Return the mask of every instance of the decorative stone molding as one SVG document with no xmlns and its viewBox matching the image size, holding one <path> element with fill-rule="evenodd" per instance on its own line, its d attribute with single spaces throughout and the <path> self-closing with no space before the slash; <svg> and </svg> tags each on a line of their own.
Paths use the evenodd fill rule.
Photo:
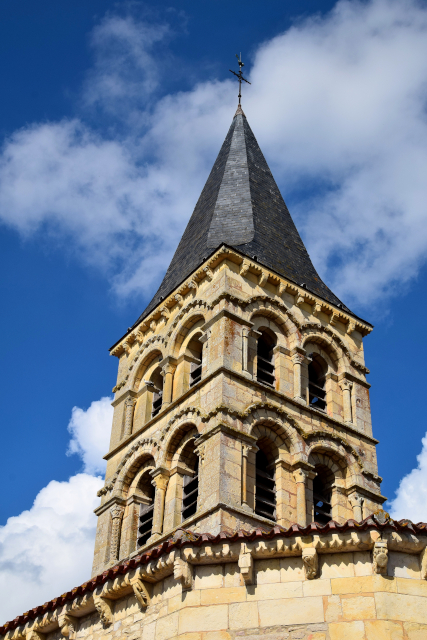
<svg viewBox="0 0 427 640">
<path fill-rule="evenodd" d="M 46 635 L 37 630 L 33 628 L 28 631 L 25 635 L 26 640 L 44 640 L 46 639 Z"/>
<path fill-rule="evenodd" d="M 116 482 L 123 470 L 134 455 L 142 448 L 146 448 L 156 461 L 158 456 L 157 451 L 160 445 L 154 437 L 150 437 L 148 438 L 142 438 L 134 443 L 127 452 L 119 464 L 114 475 L 111 479 L 97 494 L 100 497 L 106 494 L 113 489 Z"/>
<path fill-rule="evenodd" d="M 93 597 L 94 604 L 95 608 L 99 615 L 102 623 L 106 626 L 110 626 L 113 621 L 113 601 L 101 596 L 94 592 Z"/>
<path fill-rule="evenodd" d="M 304 566 L 306 578 L 310 580 L 316 578 L 318 571 L 318 555 L 316 549 L 311 547 L 302 549 L 302 558 Z"/>
<path fill-rule="evenodd" d="M 63 613 L 58 616 L 58 624 L 62 634 L 67 637 L 71 640 L 74 640 L 76 636 L 77 624 L 77 618 L 72 616 L 67 613 Z"/>
<path fill-rule="evenodd" d="M 242 577 L 245 584 L 249 585 L 253 584 L 254 574 L 254 567 L 253 558 L 251 554 L 248 550 L 244 542 L 241 546 L 241 549 L 238 560 L 238 564 L 240 571 Z"/>
<path fill-rule="evenodd" d="M 374 542 L 373 555 L 373 573 L 383 574 L 387 575 L 388 555 L 388 544 L 386 540 L 378 540 Z"/>
<path fill-rule="evenodd" d="M 133 396 L 128 396 L 125 401 L 124 422 L 124 426 L 123 435 L 125 438 L 131 435 L 132 431 L 133 424 L 134 410 L 137 400 Z"/>
<path fill-rule="evenodd" d="M 175 558 L 173 570 L 174 579 L 181 582 L 183 590 L 191 590 L 193 582 L 192 572 L 192 568 L 190 564 L 186 561 L 180 558 Z"/>
<path fill-rule="evenodd" d="M 112 519 L 112 528 L 110 546 L 110 561 L 117 562 L 119 558 L 120 546 L 121 523 L 124 513 L 124 506 L 115 504 L 110 510 L 110 514 Z"/>
</svg>

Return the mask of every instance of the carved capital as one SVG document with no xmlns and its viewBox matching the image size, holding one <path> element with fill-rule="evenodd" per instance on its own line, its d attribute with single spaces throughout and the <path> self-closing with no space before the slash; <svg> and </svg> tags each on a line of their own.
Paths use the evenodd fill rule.
<svg viewBox="0 0 427 640">
<path fill-rule="evenodd" d="M 180 558 L 175 558 L 174 563 L 174 579 L 181 582 L 183 589 L 187 590 L 192 588 L 192 584 L 193 580 L 192 575 L 192 568 L 190 564 L 184 560 Z"/>
<path fill-rule="evenodd" d="M 60 628 L 62 634 L 72 640 L 76 637 L 77 619 L 67 613 L 58 615 L 58 624 Z"/>
<path fill-rule="evenodd" d="M 380 574 L 387 574 L 388 554 L 388 548 L 387 541 L 381 540 L 377 540 L 374 545 L 373 552 L 373 572 Z"/>
<path fill-rule="evenodd" d="M 300 364 L 304 363 L 306 359 L 305 355 L 304 355 L 300 353 L 294 353 L 296 354 L 292 355 L 292 361 L 294 365 L 296 364 Z"/>
<path fill-rule="evenodd" d="M 169 479 L 169 473 L 162 469 L 154 469 L 151 473 L 153 479 L 152 481 L 156 488 L 162 491 L 166 490 Z"/>
<path fill-rule="evenodd" d="M 347 391 L 351 391 L 352 387 L 353 387 L 353 383 L 347 380 L 344 379 L 339 382 L 339 385 L 342 391 L 346 390 Z"/>
<path fill-rule="evenodd" d="M 124 513 L 125 507 L 121 505 L 113 505 L 110 510 L 110 514 L 113 520 L 122 518 Z"/>
<path fill-rule="evenodd" d="M 309 476 L 309 472 L 303 469 L 300 468 L 293 471 L 293 475 L 296 482 L 297 483 L 303 483 L 305 484 L 307 479 Z"/>
<path fill-rule="evenodd" d="M 306 578 L 308 579 L 312 579 L 316 578 L 318 571 L 318 556 L 317 552 L 315 548 L 310 547 L 302 550 L 302 558 L 304 566 Z"/>
<path fill-rule="evenodd" d="M 200 444 L 195 450 L 196 456 L 197 454 L 199 458 L 199 462 L 200 466 L 202 466 L 204 462 L 205 458 L 205 446 L 204 444 Z"/>
<path fill-rule="evenodd" d="M 110 600 L 99 595 L 95 593 L 93 595 L 94 604 L 95 608 L 99 615 L 102 623 L 106 626 L 112 625 L 113 619 L 113 602 Z"/>
</svg>

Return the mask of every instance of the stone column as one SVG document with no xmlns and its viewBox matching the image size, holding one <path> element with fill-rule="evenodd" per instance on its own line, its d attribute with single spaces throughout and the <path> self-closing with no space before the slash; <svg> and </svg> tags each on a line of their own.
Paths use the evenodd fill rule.
<svg viewBox="0 0 427 640">
<path fill-rule="evenodd" d="M 341 388 L 343 396 L 343 407 L 344 421 L 350 423 L 352 422 L 352 410 L 351 397 L 352 383 L 347 380 L 341 380 L 339 384 Z"/>
<path fill-rule="evenodd" d="M 125 401 L 124 426 L 124 430 L 123 437 L 125 438 L 131 435 L 132 431 L 134 414 L 134 411 L 136 403 L 136 399 L 134 397 L 128 396 Z"/>
<path fill-rule="evenodd" d="M 358 522 L 361 522 L 363 519 L 362 504 L 363 506 L 363 498 L 356 493 L 354 493 L 349 496 L 349 500 L 353 510 L 354 519 Z"/>
<path fill-rule="evenodd" d="M 176 364 L 172 364 L 171 362 L 167 362 L 162 368 L 163 384 L 163 392 L 162 407 L 165 407 L 171 404 L 172 400 L 173 382 L 173 376 L 176 368 Z"/>
<path fill-rule="evenodd" d="M 124 513 L 124 506 L 119 505 L 115 505 L 111 508 L 110 512 L 112 520 L 112 525 L 110 547 L 110 560 L 113 564 L 119 560 L 120 550 L 120 544 L 121 526 L 122 520 Z"/>
<path fill-rule="evenodd" d="M 249 328 L 243 326 L 242 331 L 242 371 L 248 373 L 248 346 L 249 332 L 250 332 Z"/>
<path fill-rule="evenodd" d="M 253 511 L 248 502 L 248 457 L 250 452 L 257 453 L 255 452 L 259 449 L 255 446 L 250 445 L 242 443 L 242 463 L 241 486 L 241 500 L 243 508 L 244 508 L 252 512 Z"/>
<path fill-rule="evenodd" d="M 302 366 L 305 361 L 305 356 L 301 353 L 296 352 L 292 357 L 292 359 L 294 370 L 294 398 L 301 400 L 307 400 L 303 397 L 302 388 Z"/>
<path fill-rule="evenodd" d="M 308 477 L 308 472 L 300 468 L 294 471 L 293 475 L 295 480 L 297 484 L 297 523 L 303 526 L 307 526 L 306 489 L 306 481 Z"/>
<path fill-rule="evenodd" d="M 151 540 L 155 540 L 161 536 L 163 529 L 163 524 L 165 504 L 165 496 L 169 478 L 169 473 L 166 469 L 159 468 L 152 471 L 153 483 L 156 489 L 154 502 L 153 523 Z"/>
</svg>

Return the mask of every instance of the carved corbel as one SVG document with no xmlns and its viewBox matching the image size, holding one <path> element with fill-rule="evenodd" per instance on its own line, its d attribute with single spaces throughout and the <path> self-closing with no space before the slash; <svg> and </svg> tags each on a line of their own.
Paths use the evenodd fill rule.
<svg viewBox="0 0 427 640">
<path fill-rule="evenodd" d="M 316 549 L 312 547 L 302 549 L 302 558 L 304 566 L 306 579 L 310 580 L 316 578 L 318 571 L 318 555 Z"/>
<path fill-rule="evenodd" d="M 322 310 L 322 306 L 318 303 L 315 304 L 312 314 L 316 317 L 319 316 L 319 315 Z"/>
<path fill-rule="evenodd" d="M 347 334 L 350 335 L 354 332 L 356 328 L 356 324 L 354 321 L 350 320 L 347 327 Z"/>
<path fill-rule="evenodd" d="M 95 608 L 99 615 L 102 623 L 106 626 L 112 625 L 113 619 L 113 601 L 112 601 L 95 593 L 93 595 L 94 604 Z"/>
<path fill-rule="evenodd" d="M 156 328 L 157 325 L 155 320 L 153 320 L 151 321 L 149 326 L 152 331 L 155 332 Z"/>
<path fill-rule="evenodd" d="M 203 269 L 209 282 L 212 281 L 213 277 L 213 273 L 212 269 L 208 266 L 205 266 Z"/>
<path fill-rule="evenodd" d="M 245 260 L 243 260 L 243 262 L 241 265 L 240 270 L 240 274 L 241 276 L 245 276 L 249 271 L 250 267 L 251 266 L 249 261 Z"/>
<path fill-rule="evenodd" d="M 148 607 L 150 603 L 151 599 L 149 591 L 147 586 L 140 577 L 138 577 L 130 580 L 131 584 L 134 594 L 140 605 L 144 609 Z"/>
<path fill-rule="evenodd" d="M 192 572 L 192 568 L 190 564 L 184 560 L 180 558 L 175 558 L 174 563 L 174 579 L 181 582 L 183 590 L 188 590 L 192 588 L 193 581 Z"/>
<path fill-rule="evenodd" d="M 166 322 L 168 320 L 170 316 L 170 312 L 168 308 L 164 305 L 163 305 L 160 310 L 161 316 L 165 318 Z"/>
<path fill-rule="evenodd" d="M 387 541 L 383 540 L 377 540 L 374 545 L 373 552 L 373 573 L 383 574 L 387 574 L 388 556 L 388 546 Z"/>
<path fill-rule="evenodd" d="M 245 544 L 242 544 L 241 549 L 238 560 L 238 564 L 243 581 L 247 585 L 253 584 L 254 575 L 254 567 L 253 558 L 250 552 L 247 548 Z"/>
<path fill-rule="evenodd" d="M 332 313 L 330 320 L 330 324 L 333 326 L 337 326 L 336 325 L 339 320 L 339 316 L 337 313 L 333 312 Z"/>
<path fill-rule="evenodd" d="M 128 341 L 125 341 L 123 344 L 123 349 L 128 356 L 131 350 L 131 346 Z"/>
<path fill-rule="evenodd" d="M 180 308 L 183 306 L 183 296 L 180 294 L 176 294 L 174 297 L 175 300 Z"/>
<path fill-rule="evenodd" d="M 277 293 L 279 297 L 282 297 L 283 295 L 286 291 L 287 287 L 285 283 L 281 282 L 280 282 L 277 289 Z"/>
<path fill-rule="evenodd" d="M 188 282 L 187 281 L 187 285 L 188 289 L 195 291 L 193 292 L 197 291 L 197 284 L 194 279 L 193 279 Z"/>
<path fill-rule="evenodd" d="M 67 637 L 71 640 L 74 640 L 76 636 L 77 620 L 74 616 L 69 615 L 68 613 L 58 615 L 58 624 L 60 628 L 62 634 Z"/>
<path fill-rule="evenodd" d="M 143 335 L 140 329 L 136 334 L 135 339 L 139 346 L 140 345 L 143 343 Z"/>
<path fill-rule="evenodd" d="M 304 302 L 305 302 L 305 298 L 299 293 L 298 294 L 296 297 L 295 305 L 299 307 L 301 307 Z"/>
<path fill-rule="evenodd" d="M 263 287 L 267 284 L 269 276 L 269 274 L 265 271 L 263 270 L 261 273 L 259 281 L 259 286 Z"/>
</svg>

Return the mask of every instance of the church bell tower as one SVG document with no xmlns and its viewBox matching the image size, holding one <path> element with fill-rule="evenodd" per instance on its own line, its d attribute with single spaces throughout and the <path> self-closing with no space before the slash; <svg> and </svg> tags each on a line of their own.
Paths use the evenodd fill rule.
<svg viewBox="0 0 427 640">
<path fill-rule="evenodd" d="M 362 340 L 373 327 L 352 313 L 321 280 L 313 265 L 240 104 L 227 135 L 180 242 L 156 295 L 132 327 L 110 350 L 119 361 L 113 421 L 105 484 L 101 491 L 93 575 L 148 550 L 183 532 L 218 534 L 278 527 L 325 525 L 329 522 L 360 521 L 378 510 L 385 499 L 381 494 L 370 408 Z"/>
</svg>

